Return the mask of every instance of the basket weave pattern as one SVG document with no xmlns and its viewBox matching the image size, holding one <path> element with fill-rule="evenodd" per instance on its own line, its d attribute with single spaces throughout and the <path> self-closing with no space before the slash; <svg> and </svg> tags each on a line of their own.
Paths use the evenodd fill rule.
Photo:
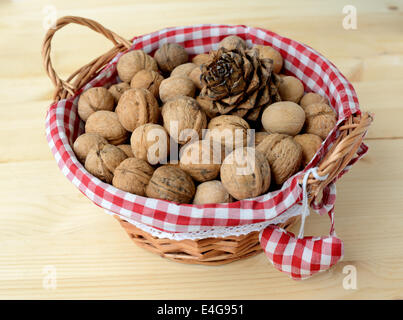
<svg viewBox="0 0 403 320">
<path fill-rule="evenodd" d="M 209 238 L 197 240 L 181 240 L 179 241 L 155 237 L 124 220 L 116 216 L 115 218 L 118 220 L 129 236 L 137 245 L 168 259 L 183 263 L 192 264 L 215 265 L 226 264 L 238 260 L 254 256 L 262 251 L 259 239 L 259 232 L 252 232 L 246 235 L 222 237 L 223 238 Z M 285 223 L 280 226 L 285 229 L 289 228 L 297 221 L 298 217 L 292 217 Z"/>
</svg>

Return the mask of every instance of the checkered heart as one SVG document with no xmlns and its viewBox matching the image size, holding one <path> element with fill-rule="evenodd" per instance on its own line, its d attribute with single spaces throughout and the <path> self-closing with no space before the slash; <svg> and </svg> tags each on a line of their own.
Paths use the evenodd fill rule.
<svg viewBox="0 0 403 320">
<path fill-rule="evenodd" d="M 343 258 L 344 250 L 344 246 L 342 240 L 333 234 L 323 237 L 305 237 L 301 239 L 297 238 L 294 234 L 276 226 L 270 225 L 260 234 L 260 243 L 266 255 L 275 268 L 289 275 L 292 279 L 299 280 L 308 278 L 317 273 L 328 269 L 334 265 Z"/>
</svg>

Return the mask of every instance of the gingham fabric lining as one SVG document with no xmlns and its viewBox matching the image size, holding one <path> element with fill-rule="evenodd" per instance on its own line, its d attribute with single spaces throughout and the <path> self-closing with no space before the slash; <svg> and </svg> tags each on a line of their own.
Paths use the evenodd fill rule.
<svg viewBox="0 0 403 320">
<path fill-rule="evenodd" d="M 266 228 L 268 225 L 275 224 L 275 225 L 284 223 L 291 218 L 301 214 L 301 204 L 295 204 L 295 205 L 286 210 L 285 212 L 269 221 L 259 223 L 240 225 L 241 226 L 224 227 L 220 226 L 209 227 L 198 231 L 186 233 L 168 233 L 137 222 L 126 217 L 125 220 L 140 229 L 150 234 L 155 237 L 178 241 L 185 240 L 197 240 L 209 238 L 223 238 L 231 236 L 239 236 L 246 235 L 252 232 L 259 232 Z M 115 215 L 115 213 L 105 210 L 109 215 Z"/>
<path fill-rule="evenodd" d="M 121 191 L 89 174 L 76 158 L 70 146 L 77 136 L 83 132 L 83 123 L 79 121 L 77 114 L 77 105 L 78 95 L 85 89 L 96 86 L 105 86 L 117 82 L 116 63 L 121 53 L 90 82 L 72 98 L 55 103 L 49 109 L 46 120 L 46 134 L 49 145 L 61 171 L 84 194 L 97 205 L 120 216 L 168 233 L 189 233 L 203 231 L 212 227 L 232 227 L 267 222 L 279 216 L 292 206 L 301 201 L 302 191 L 297 181 L 303 172 L 292 177 L 283 185 L 282 189 L 253 199 L 249 199 L 227 204 L 191 205 L 179 205 L 167 201 L 147 198 Z M 295 41 L 280 36 L 270 31 L 242 26 L 208 25 L 170 28 L 135 38 L 131 49 L 141 49 L 151 53 L 162 44 L 166 42 L 176 42 L 186 47 L 190 54 L 202 53 L 216 48 L 219 41 L 227 35 L 236 34 L 246 40 L 248 44 L 252 43 L 270 45 L 279 50 L 285 60 L 285 66 L 287 73 L 295 75 L 303 81 L 307 91 L 315 91 L 326 96 L 339 115 L 338 125 L 351 114 L 359 113 L 358 101 L 352 86 L 337 69 L 328 60 L 312 49 Z M 329 149 L 339 134 L 338 129 L 334 128 L 308 167 L 315 166 L 322 157 Z M 346 172 L 353 163 L 366 152 L 367 148 L 363 143 L 357 155 L 340 175 Z"/>
<path fill-rule="evenodd" d="M 334 233 L 324 237 L 305 237 L 301 239 L 296 238 L 294 234 L 272 225 L 267 227 L 260 235 L 260 243 L 266 255 L 275 268 L 285 273 L 295 280 L 301 280 L 309 278 L 316 273 L 325 271 L 343 259 L 344 253 L 344 246 L 342 241 Z"/>
</svg>

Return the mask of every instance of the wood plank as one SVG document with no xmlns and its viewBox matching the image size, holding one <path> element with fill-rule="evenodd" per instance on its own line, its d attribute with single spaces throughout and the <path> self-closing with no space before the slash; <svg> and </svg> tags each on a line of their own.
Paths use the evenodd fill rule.
<svg viewBox="0 0 403 320">
<path fill-rule="evenodd" d="M 30 298 L 166 298 L 165 288 L 170 287 L 170 298 L 268 298 L 272 299 L 305 297 L 314 298 L 378 298 L 381 290 L 382 298 L 402 298 L 403 254 L 400 241 L 403 224 L 400 213 L 393 209 L 403 206 L 403 168 L 394 160 L 393 151 L 397 154 L 403 154 L 403 141 L 398 140 L 393 144 L 386 144 L 382 141 L 369 141 L 371 150 L 368 156 L 353 168 L 338 184 L 338 197 L 336 209 L 336 222 L 338 235 L 346 242 L 345 261 L 330 272 L 322 274 L 307 281 L 295 283 L 282 275 L 271 266 L 264 255 L 219 267 L 190 266 L 167 261 L 135 246 L 114 219 L 92 204 L 67 181 L 58 170 L 53 161 L 38 161 L 0 164 L 0 192 L 3 196 L 0 217 L 2 223 L 0 227 L 0 297 Z M 343 267 L 347 264 L 356 266 L 358 275 L 358 289 L 350 292 L 343 289 Z M 307 224 L 306 234 L 324 234 L 329 230 L 328 218 L 311 215 Z M 49 291 L 42 288 L 42 269 L 47 266 L 56 266 L 58 285 L 57 290 Z M 176 278 L 181 273 L 181 282 Z M 195 292 L 194 286 L 200 289 Z"/>
</svg>

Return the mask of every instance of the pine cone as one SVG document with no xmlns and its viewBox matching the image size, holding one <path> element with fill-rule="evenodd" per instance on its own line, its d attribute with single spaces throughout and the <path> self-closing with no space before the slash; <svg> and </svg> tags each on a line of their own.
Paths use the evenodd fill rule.
<svg viewBox="0 0 403 320">
<path fill-rule="evenodd" d="M 200 97 L 208 107 L 210 113 L 237 115 L 249 120 L 257 120 L 264 108 L 270 104 L 281 100 L 278 91 L 279 79 L 272 71 L 274 62 L 270 59 L 259 59 L 258 49 L 250 49 L 246 50 L 238 49 L 230 51 L 224 48 L 220 48 L 217 52 L 212 52 L 212 57 L 211 62 L 201 65 L 201 82 L 202 86 Z"/>
</svg>

